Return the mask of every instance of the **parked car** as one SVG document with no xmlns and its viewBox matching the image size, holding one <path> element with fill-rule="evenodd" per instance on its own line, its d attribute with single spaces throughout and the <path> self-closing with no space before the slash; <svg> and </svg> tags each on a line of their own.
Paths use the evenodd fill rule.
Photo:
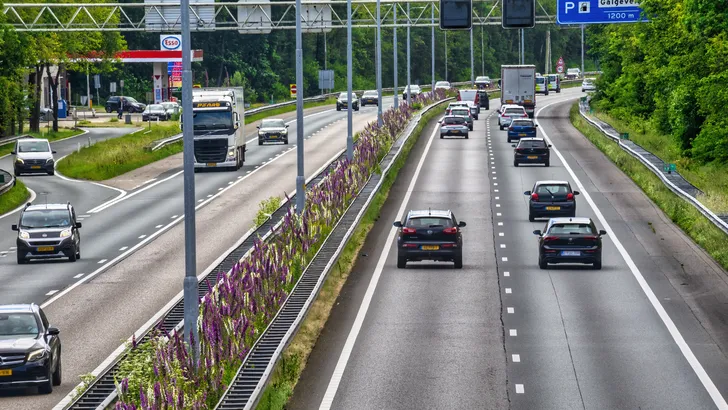
<svg viewBox="0 0 728 410">
<path fill-rule="evenodd" d="M 555 74 L 549 74 L 547 77 L 549 91 L 555 91 L 556 93 L 560 93 L 561 91 L 561 79 L 559 75 Z"/>
<path fill-rule="evenodd" d="M 463 268 L 463 256 L 462 251 L 463 243 L 462 234 L 460 228 L 465 227 L 466 223 L 462 221 L 458 222 L 451 211 L 435 210 L 411 210 L 402 222 L 398 221 L 392 224 L 399 229 L 397 241 L 397 268 L 406 268 L 408 261 L 453 261 L 456 269 Z"/>
<path fill-rule="evenodd" d="M 55 167 L 55 162 L 53 154 L 57 153 L 51 147 L 48 139 L 23 138 L 15 141 L 15 146 L 11 154 L 15 156 L 13 163 L 14 165 L 14 175 L 18 176 L 24 173 L 39 173 L 44 172 L 50 175 L 54 175 Z"/>
<path fill-rule="evenodd" d="M 264 142 L 283 142 L 286 146 L 288 143 L 288 131 L 289 125 L 285 123 L 283 119 L 263 119 L 260 126 L 258 126 L 258 145 L 263 145 Z"/>
<path fill-rule="evenodd" d="M 446 136 L 464 136 L 465 140 L 469 138 L 469 126 L 467 122 L 466 118 L 459 116 L 447 116 L 442 119 L 440 130 L 440 138 L 442 139 Z"/>
<path fill-rule="evenodd" d="M 507 142 L 511 142 L 513 140 L 519 140 L 522 138 L 533 138 L 537 136 L 537 126 L 532 119 L 528 118 L 522 119 L 523 118 L 518 118 L 512 120 L 508 128 L 507 133 Z"/>
<path fill-rule="evenodd" d="M 107 101 L 105 107 L 106 113 L 117 112 L 118 108 L 120 99 L 123 99 L 124 103 L 123 111 L 126 113 L 140 113 L 144 111 L 146 107 L 146 105 L 137 101 L 137 100 L 132 97 L 124 96 L 111 96 Z"/>
<path fill-rule="evenodd" d="M 18 225 L 12 225 L 11 230 L 18 232 L 16 246 L 17 264 L 24 264 L 30 259 L 42 259 L 67 257 L 72 263 L 81 258 L 81 239 L 79 230 L 83 224 L 77 221 L 75 210 L 71 204 L 45 204 L 33 205 L 29 203 L 21 210 Z"/>
<path fill-rule="evenodd" d="M 547 218 L 564 216 L 573 218 L 576 214 L 576 202 L 575 197 L 579 195 L 579 191 L 573 191 L 568 181 L 562 181 L 547 180 L 536 182 L 531 191 L 525 191 L 524 195 L 529 196 L 529 213 L 528 218 L 530 222 L 534 222 L 536 218 L 549 217 Z"/>
<path fill-rule="evenodd" d="M 503 112 L 499 115 L 498 120 L 500 130 L 502 130 L 506 127 L 510 126 L 511 121 L 517 118 L 521 118 L 525 119 L 529 117 L 524 107 L 520 106 L 511 106 L 504 109 Z"/>
<path fill-rule="evenodd" d="M 165 120 L 169 119 L 170 116 L 165 108 L 162 104 L 149 104 L 142 113 L 142 121 Z"/>
<path fill-rule="evenodd" d="M 165 102 L 161 103 L 161 104 L 164 108 L 168 116 L 168 119 L 171 119 L 173 115 L 181 113 L 181 109 L 180 105 L 176 102 L 170 102 Z"/>
<path fill-rule="evenodd" d="M 36 304 L 20 304 L 16 305 L 0 305 L 0 389 L 14 389 L 32 387 L 37 387 L 39 394 L 49 394 L 53 392 L 53 387 L 61 385 L 62 377 L 61 342 L 58 329 L 51 326 L 43 310 Z"/>
<path fill-rule="evenodd" d="M 582 92 L 585 92 L 596 91 L 596 87 L 595 80 L 594 78 L 585 78 L 582 83 Z"/>
<path fill-rule="evenodd" d="M 456 116 L 464 118 L 467 124 L 469 130 L 471 131 L 473 130 L 474 122 L 471 112 L 467 109 L 463 107 L 455 107 L 451 109 L 449 115 Z"/>
<path fill-rule="evenodd" d="M 521 164 L 543 164 L 548 168 L 550 165 L 550 149 L 551 145 L 541 138 L 522 138 L 517 145 L 513 143 L 514 151 L 514 158 L 513 163 L 516 168 Z"/>
<path fill-rule="evenodd" d="M 573 263 L 592 264 L 594 269 L 602 269 L 602 236 L 608 233 L 604 230 L 598 230 L 591 218 L 554 218 L 549 220 L 543 231 L 534 229 L 533 233 L 538 236 L 539 251 L 538 264 L 541 269 L 547 269 L 549 263 Z"/>
<path fill-rule="evenodd" d="M 341 92 L 337 100 L 336 107 L 337 111 L 341 111 L 343 109 L 348 109 L 348 92 Z M 359 111 L 359 103 L 358 96 L 354 93 L 352 93 L 352 109 L 355 111 Z"/>
<path fill-rule="evenodd" d="M 402 99 L 406 101 L 408 90 L 409 90 L 411 98 L 413 98 L 421 94 L 423 92 L 422 91 L 419 85 L 409 85 L 404 88 Z"/>
<path fill-rule="evenodd" d="M 378 99 L 379 99 L 377 90 L 368 90 L 363 93 L 361 98 L 360 101 L 362 107 L 363 107 L 369 104 L 374 105 L 378 105 Z"/>
<path fill-rule="evenodd" d="M 477 76 L 475 80 L 475 86 L 480 89 L 485 88 L 490 88 L 492 85 L 490 78 L 487 76 Z"/>
</svg>

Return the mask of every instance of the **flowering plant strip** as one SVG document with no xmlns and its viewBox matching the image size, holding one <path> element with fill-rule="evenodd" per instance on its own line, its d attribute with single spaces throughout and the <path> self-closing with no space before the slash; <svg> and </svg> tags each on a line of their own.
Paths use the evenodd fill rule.
<svg viewBox="0 0 728 410">
<path fill-rule="evenodd" d="M 201 409 L 214 407 L 252 346 L 276 314 L 307 266 L 348 206 L 373 173 L 377 172 L 380 161 L 416 112 L 404 103 L 397 109 L 389 109 L 383 115 L 383 124 L 370 123 L 360 132 L 352 161 L 341 159 L 334 163 L 329 172 L 320 183 L 308 191 L 305 209 L 298 215 L 290 205 L 281 223 L 272 228 L 267 240 L 257 239 L 252 250 L 227 273 L 218 271 L 217 279 L 202 299 L 198 324 L 200 339 L 200 362 L 195 364 L 179 332 L 156 331 L 148 341 L 140 344 L 132 343 L 133 359 L 120 364 L 117 382 L 118 400 L 115 406 L 116 410 L 159 409 Z M 413 104 L 424 106 L 445 98 L 445 92 L 438 91 L 413 98 Z"/>
</svg>

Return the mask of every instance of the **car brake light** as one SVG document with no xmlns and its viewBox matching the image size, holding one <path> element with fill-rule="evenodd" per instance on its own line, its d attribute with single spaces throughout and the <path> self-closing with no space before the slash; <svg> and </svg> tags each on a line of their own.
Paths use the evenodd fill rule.
<svg viewBox="0 0 728 410">
<path fill-rule="evenodd" d="M 573 201 L 574 200 L 574 196 L 573 193 L 568 193 L 566 198 L 568 202 L 569 201 Z"/>
<path fill-rule="evenodd" d="M 412 228 L 409 228 L 405 227 L 403 228 L 402 229 L 402 233 L 407 234 L 411 234 L 416 233 L 416 229 Z"/>
<path fill-rule="evenodd" d="M 457 229 L 456 227 L 452 227 L 450 228 L 445 228 L 443 231 L 443 233 L 448 234 L 455 234 L 457 233 Z"/>
<path fill-rule="evenodd" d="M 515 151 L 520 153 L 521 152 L 526 151 L 522 148 L 516 148 Z"/>
<path fill-rule="evenodd" d="M 531 200 L 536 202 L 539 201 L 539 197 L 537 193 L 532 193 L 531 196 Z"/>
<path fill-rule="evenodd" d="M 441 245 L 443 249 L 444 248 L 453 248 L 457 247 L 457 244 L 447 243 Z"/>
<path fill-rule="evenodd" d="M 582 238 L 585 238 L 583 239 L 592 240 L 596 240 L 597 238 L 597 236 L 586 236 Z"/>
<path fill-rule="evenodd" d="M 418 246 L 417 244 L 413 244 L 407 243 L 403 245 L 403 247 L 408 248 L 417 248 Z"/>
<path fill-rule="evenodd" d="M 457 101 L 461 101 L 461 97 L 460 94 L 458 94 L 457 99 Z"/>
<path fill-rule="evenodd" d="M 545 242 L 554 241 L 558 239 L 558 237 L 554 236 L 548 236 L 543 238 Z"/>
</svg>

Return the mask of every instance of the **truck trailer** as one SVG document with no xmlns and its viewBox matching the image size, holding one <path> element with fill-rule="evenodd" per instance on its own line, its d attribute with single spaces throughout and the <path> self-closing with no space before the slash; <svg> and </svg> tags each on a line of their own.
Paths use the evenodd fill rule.
<svg viewBox="0 0 728 410">
<path fill-rule="evenodd" d="M 530 117 L 533 118 L 536 104 L 535 94 L 536 90 L 536 69 L 535 65 L 501 65 L 501 104 L 514 104 L 523 106 Z"/>
<path fill-rule="evenodd" d="M 237 171 L 244 164 L 246 148 L 244 126 L 244 97 L 243 88 L 203 88 L 193 90 L 193 122 L 195 170 L 211 168 L 223 168 Z"/>
</svg>

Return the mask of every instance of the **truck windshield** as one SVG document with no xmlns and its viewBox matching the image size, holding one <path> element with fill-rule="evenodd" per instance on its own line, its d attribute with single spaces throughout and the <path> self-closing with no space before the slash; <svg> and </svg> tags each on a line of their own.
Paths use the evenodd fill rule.
<svg viewBox="0 0 728 410">
<path fill-rule="evenodd" d="M 229 129 L 233 128 L 233 116 L 231 111 L 199 111 L 194 113 L 194 130 L 219 129 Z"/>
</svg>

